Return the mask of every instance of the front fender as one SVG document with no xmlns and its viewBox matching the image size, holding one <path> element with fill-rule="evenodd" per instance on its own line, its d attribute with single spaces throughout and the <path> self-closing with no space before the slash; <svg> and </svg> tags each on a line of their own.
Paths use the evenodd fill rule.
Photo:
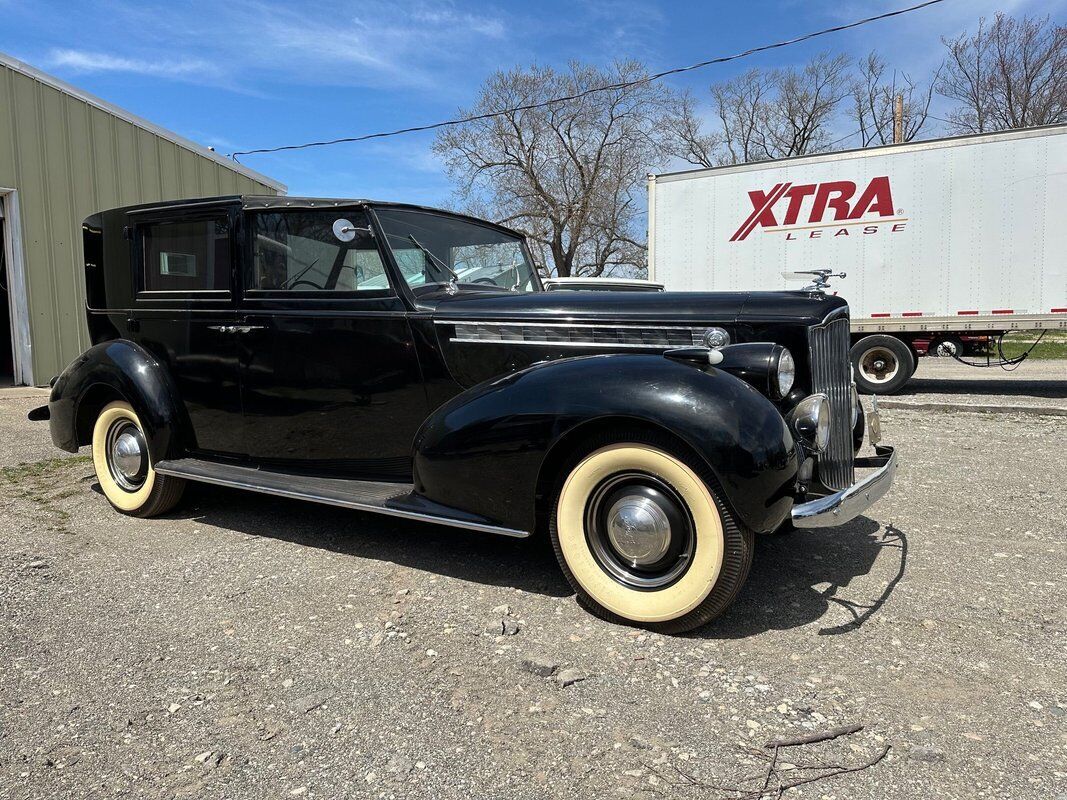
<svg viewBox="0 0 1067 800">
<path fill-rule="evenodd" d="M 72 452 L 88 442 L 79 432 L 79 413 L 83 403 L 95 403 L 96 399 L 117 394 L 130 403 L 140 418 L 152 460 L 158 461 L 174 454 L 179 447 L 182 431 L 187 430 L 182 404 L 172 379 L 163 365 L 144 348 L 129 340 L 119 339 L 95 345 L 74 360 L 57 379 L 52 388 L 49 403 L 50 433 L 56 446 Z"/>
<path fill-rule="evenodd" d="M 798 467 L 794 442 L 780 411 L 753 388 L 719 369 L 700 369 L 655 355 L 614 354 L 563 359 L 536 365 L 505 377 L 482 383 L 451 399 L 429 417 L 416 436 L 414 458 L 416 490 L 432 500 L 485 516 L 507 526 L 532 531 L 536 525 L 537 489 L 542 467 L 554 447 L 573 441 L 568 435 L 589 423 L 610 419 L 662 429 L 679 439 L 706 462 L 717 478 L 731 508 L 744 524 L 755 531 L 771 531 L 789 517 Z M 550 476 L 553 489 L 558 476 Z"/>
</svg>

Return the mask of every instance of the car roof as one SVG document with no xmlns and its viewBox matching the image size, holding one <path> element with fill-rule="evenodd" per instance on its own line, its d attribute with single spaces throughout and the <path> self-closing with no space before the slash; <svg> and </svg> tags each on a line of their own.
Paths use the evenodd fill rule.
<svg viewBox="0 0 1067 800">
<path fill-rule="evenodd" d="M 277 195 L 226 195 L 222 196 L 177 199 L 122 207 L 112 210 L 135 214 L 148 212 L 158 209 L 196 208 L 205 206 L 239 204 L 246 210 L 285 209 L 317 209 L 362 207 L 406 209 L 440 214 L 467 220 L 499 229 L 514 235 L 523 236 L 519 232 L 491 221 L 454 211 L 425 205 L 360 198 L 337 198 Z"/>
</svg>

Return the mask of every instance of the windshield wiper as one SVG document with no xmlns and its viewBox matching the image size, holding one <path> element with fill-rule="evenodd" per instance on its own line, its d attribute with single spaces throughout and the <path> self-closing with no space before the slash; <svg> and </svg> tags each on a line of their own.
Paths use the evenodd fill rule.
<svg viewBox="0 0 1067 800">
<path fill-rule="evenodd" d="M 449 284 L 454 289 L 458 283 L 459 279 L 458 275 L 446 264 L 437 257 L 428 249 L 417 240 L 414 235 L 410 234 L 406 237 L 419 248 L 437 268 L 445 273 L 449 276 Z"/>
<path fill-rule="evenodd" d="M 320 259 L 316 258 L 304 269 L 281 284 L 279 288 L 284 289 L 288 289 L 290 285 L 296 283 L 301 278 L 317 264 Z"/>
</svg>

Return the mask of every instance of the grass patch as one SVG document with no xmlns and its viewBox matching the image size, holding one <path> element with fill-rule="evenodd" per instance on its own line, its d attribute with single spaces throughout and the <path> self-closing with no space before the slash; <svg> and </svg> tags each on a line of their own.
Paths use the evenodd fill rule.
<svg viewBox="0 0 1067 800">
<path fill-rule="evenodd" d="M 80 493 L 80 489 L 61 480 L 61 476 L 75 468 L 93 463 L 91 456 L 75 456 L 67 458 L 55 458 L 3 468 L 0 472 L 0 485 L 13 487 L 16 494 L 30 500 L 53 531 L 60 533 L 69 533 L 68 524 L 71 514 L 59 505 L 60 501 Z"/>
<path fill-rule="evenodd" d="M 1067 359 L 1067 331 L 1048 331 L 1027 358 L 1034 359 Z M 1040 336 L 1041 331 L 1019 331 L 1006 334 L 1003 340 L 1003 348 L 1004 356 L 1009 359 L 1018 357 L 1028 350 Z"/>
<path fill-rule="evenodd" d="M 19 483 L 26 479 L 49 475 L 61 468 L 65 467 L 92 463 L 92 456 L 82 455 L 65 458 L 55 458 L 21 464 L 11 467 L 5 467 L 0 470 L 0 475 L 5 483 Z"/>
</svg>

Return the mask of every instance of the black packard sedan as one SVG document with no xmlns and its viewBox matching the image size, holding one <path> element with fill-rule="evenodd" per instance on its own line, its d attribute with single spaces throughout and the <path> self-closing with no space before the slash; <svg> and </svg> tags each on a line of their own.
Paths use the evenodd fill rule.
<svg viewBox="0 0 1067 800">
<path fill-rule="evenodd" d="M 728 293 L 544 292 L 523 237 L 496 224 L 434 209 L 366 201 L 242 196 L 181 201 L 110 210 L 89 217 L 83 225 L 88 326 L 94 345 L 54 380 L 50 401 L 30 418 L 49 419 L 53 442 L 69 452 L 89 444 L 103 495 L 121 512 L 145 517 L 164 513 L 178 504 L 187 481 L 200 481 L 508 536 L 547 535 L 580 602 L 601 617 L 674 633 L 702 625 L 729 607 L 750 570 L 754 533 L 844 524 L 887 492 L 897 463 L 889 446 L 857 459 L 865 419 L 850 374 L 848 306 L 820 292 Z"/>
</svg>

